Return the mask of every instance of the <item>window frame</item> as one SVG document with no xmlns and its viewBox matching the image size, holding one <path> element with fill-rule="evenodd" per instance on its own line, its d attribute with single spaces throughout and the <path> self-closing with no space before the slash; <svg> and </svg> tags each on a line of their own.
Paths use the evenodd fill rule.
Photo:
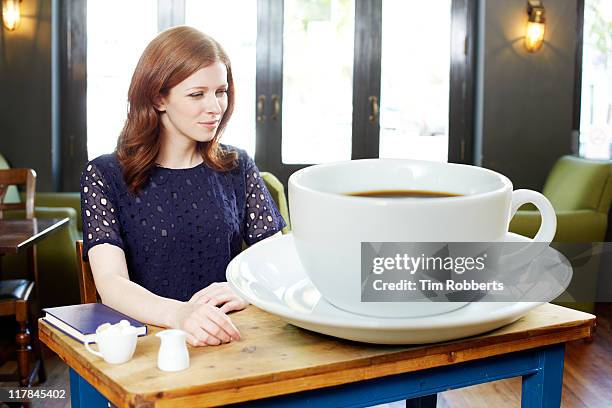
<svg viewBox="0 0 612 408">
<path fill-rule="evenodd" d="M 577 13 L 576 36 L 575 61 L 573 99 L 574 101 L 572 123 L 572 138 L 571 142 L 572 153 L 579 156 L 580 146 L 580 133 L 581 115 L 582 93 L 582 77 L 583 55 L 584 29 L 585 0 L 577 0 Z"/>
<path fill-rule="evenodd" d="M 52 119 L 52 128 L 61 133 L 57 136 L 61 151 L 59 157 L 60 163 L 53 163 L 53 167 L 60 167 L 60 191 L 76 191 L 80 189 L 79 178 L 74 175 L 80 175 L 87 160 L 87 113 L 86 109 L 87 95 L 87 64 L 86 53 L 87 37 L 86 0 L 72 0 L 62 1 L 56 0 L 59 4 L 59 23 L 56 48 L 58 56 L 54 60 L 52 71 L 52 87 L 55 91 L 52 96 L 54 104 L 59 102 L 59 110 L 57 106 L 53 110 L 58 109 Z"/>
</svg>

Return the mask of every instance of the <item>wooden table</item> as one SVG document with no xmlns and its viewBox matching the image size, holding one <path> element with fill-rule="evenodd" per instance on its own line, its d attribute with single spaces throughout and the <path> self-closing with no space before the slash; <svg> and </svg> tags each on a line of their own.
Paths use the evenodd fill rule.
<svg viewBox="0 0 612 408">
<path fill-rule="evenodd" d="M 123 365 L 114 366 L 87 352 L 84 346 L 41 320 L 39 327 L 39 338 L 70 366 L 70 391 L 73 407 L 107 407 L 107 400 L 120 407 L 188 407 L 225 405 L 249 401 L 248 406 L 365 406 L 428 395 L 447 390 L 517 376 L 523 376 L 522 407 L 560 407 L 565 342 L 588 337 L 595 323 L 594 315 L 550 304 L 543 304 L 516 322 L 492 332 L 456 341 L 418 346 L 379 346 L 341 340 L 297 328 L 253 306 L 231 315 L 243 335 L 241 341 L 214 347 L 189 348 L 191 365 L 188 370 L 168 374 L 157 369 L 156 360 L 160 339 L 152 335 L 161 329 L 149 325 L 149 335 L 139 338 L 134 358 Z"/>
<path fill-rule="evenodd" d="M 70 218 L 65 218 L 37 219 L 35 218 L 30 220 L 26 219 L 12 220 L 0 220 L 0 255 L 11 254 L 15 254 L 26 248 L 31 246 L 47 236 L 68 224 Z"/>
</svg>

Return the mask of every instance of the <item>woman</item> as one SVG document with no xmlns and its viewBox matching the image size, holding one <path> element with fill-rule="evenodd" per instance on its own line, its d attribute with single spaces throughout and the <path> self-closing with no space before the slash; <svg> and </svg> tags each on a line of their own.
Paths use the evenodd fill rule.
<svg viewBox="0 0 612 408">
<path fill-rule="evenodd" d="M 285 224 L 267 190 L 252 159 L 242 150 L 220 144 L 219 140 L 231 116 L 234 105 L 234 86 L 229 59 L 217 41 L 194 29 L 182 26 L 163 31 L 147 46 L 136 67 L 128 93 L 129 108 L 127 120 L 119 138 L 115 153 L 101 156 L 88 163 L 81 178 L 84 245 L 84 258 L 89 260 L 97 289 L 103 302 L 111 307 L 143 322 L 187 331 L 187 341 L 193 346 L 215 345 L 239 339 L 241 335 L 226 313 L 246 307 L 247 303 L 236 295 L 225 281 L 225 269 L 230 260 L 240 251 L 243 240 L 249 245 L 280 232 Z"/>
</svg>

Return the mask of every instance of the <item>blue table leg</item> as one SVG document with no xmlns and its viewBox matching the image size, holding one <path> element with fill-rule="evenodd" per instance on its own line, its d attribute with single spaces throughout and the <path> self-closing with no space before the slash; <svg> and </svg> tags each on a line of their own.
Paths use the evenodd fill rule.
<svg viewBox="0 0 612 408">
<path fill-rule="evenodd" d="M 564 359 L 565 343 L 541 349 L 538 358 L 538 370 L 534 373 L 522 376 L 522 408 L 556 408 L 560 407 L 561 401 Z"/>
<path fill-rule="evenodd" d="M 71 408 L 108 408 L 108 402 L 106 398 L 84 379 L 71 368 L 69 369 L 70 379 L 70 386 Z"/>
<path fill-rule="evenodd" d="M 405 401 L 405 408 L 435 408 L 437 404 L 437 394 L 430 395 L 419 397 L 411 399 Z"/>
</svg>

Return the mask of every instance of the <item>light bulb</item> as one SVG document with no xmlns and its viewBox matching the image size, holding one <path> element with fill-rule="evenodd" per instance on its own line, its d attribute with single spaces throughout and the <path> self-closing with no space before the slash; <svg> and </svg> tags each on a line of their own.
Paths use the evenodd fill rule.
<svg viewBox="0 0 612 408">
<path fill-rule="evenodd" d="M 19 26 L 21 18 L 20 14 L 20 0 L 2 0 L 2 17 L 4 25 L 9 31 L 13 31 Z"/>
</svg>

